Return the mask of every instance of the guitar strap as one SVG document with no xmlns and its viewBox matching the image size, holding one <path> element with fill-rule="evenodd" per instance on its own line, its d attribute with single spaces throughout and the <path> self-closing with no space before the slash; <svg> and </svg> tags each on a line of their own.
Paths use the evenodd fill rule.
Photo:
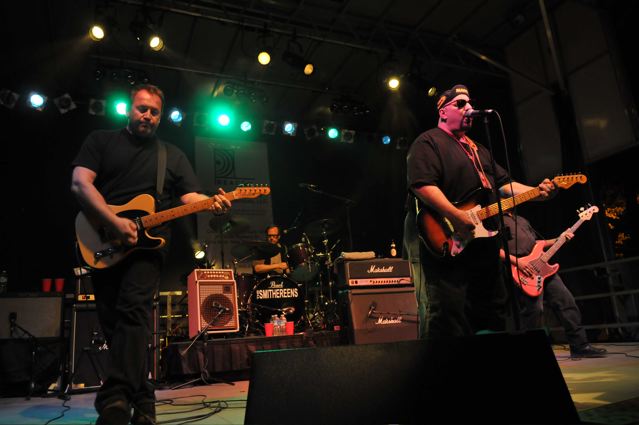
<svg viewBox="0 0 639 425">
<path fill-rule="evenodd" d="M 158 153 L 157 171 L 156 192 L 156 206 L 160 206 L 160 199 L 163 189 L 166 172 L 167 155 L 166 146 L 161 140 L 157 139 Z"/>
</svg>

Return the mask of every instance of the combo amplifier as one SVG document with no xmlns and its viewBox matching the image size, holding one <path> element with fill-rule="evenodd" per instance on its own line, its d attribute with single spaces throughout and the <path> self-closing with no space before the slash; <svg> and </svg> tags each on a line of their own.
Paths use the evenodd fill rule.
<svg viewBox="0 0 639 425">
<path fill-rule="evenodd" d="M 188 277 L 188 305 L 189 327 L 189 337 L 192 338 L 201 332 L 212 333 L 235 332 L 239 331 L 239 321 L 237 299 L 237 290 L 232 269 L 195 269 Z"/>
<path fill-rule="evenodd" d="M 393 258 L 377 258 L 368 260 L 356 260 L 340 262 L 337 266 L 338 276 L 338 285 L 343 288 L 390 286 L 413 286 L 410 263 L 406 260 Z"/>
</svg>

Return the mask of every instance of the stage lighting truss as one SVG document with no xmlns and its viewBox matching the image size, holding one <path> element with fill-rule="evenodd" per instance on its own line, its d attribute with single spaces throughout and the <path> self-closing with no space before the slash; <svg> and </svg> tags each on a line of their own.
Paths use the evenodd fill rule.
<svg viewBox="0 0 639 425">
<path fill-rule="evenodd" d="M 54 103 L 61 114 L 64 114 L 68 112 L 77 108 L 77 106 L 69 94 L 66 93 L 54 99 Z"/>
<path fill-rule="evenodd" d="M 363 116 L 371 114 L 371 109 L 368 105 L 363 102 L 357 101 L 352 99 L 348 97 L 341 97 L 339 98 L 333 99 L 329 108 L 332 114 L 338 114 L 344 115 Z"/>
<path fill-rule="evenodd" d="M 1 105 L 9 109 L 13 109 L 15 107 L 16 103 L 19 98 L 19 94 L 12 91 L 8 89 L 2 89 L 0 92 L 0 105 Z"/>
</svg>

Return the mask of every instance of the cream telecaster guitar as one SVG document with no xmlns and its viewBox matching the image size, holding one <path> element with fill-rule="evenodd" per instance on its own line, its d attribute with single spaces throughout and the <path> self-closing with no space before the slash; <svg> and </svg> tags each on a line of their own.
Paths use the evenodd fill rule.
<svg viewBox="0 0 639 425">
<path fill-rule="evenodd" d="M 558 264 L 549 265 L 548 262 L 553 255 L 560 249 L 567 240 L 564 236 L 560 236 L 553 245 L 544 252 L 545 241 L 537 241 L 530 254 L 524 257 L 521 257 L 517 260 L 526 260 L 535 272 L 533 276 L 527 276 L 518 270 L 517 265 L 512 265 L 512 273 L 515 283 L 527 294 L 532 297 L 537 297 L 543 292 L 544 284 L 544 280 L 548 277 L 556 273 L 559 268 Z M 573 233 L 580 227 L 583 222 L 590 220 L 593 214 L 599 211 L 598 206 L 593 206 L 587 209 L 582 208 L 579 213 L 579 220 L 567 231 Z"/>
<path fill-rule="evenodd" d="M 76 236 L 80 253 L 87 266 L 98 269 L 108 268 L 118 263 L 131 253 L 140 249 L 158 249 L 165 245 L 166 240 L 160 237 L 149 236 L 147 230 L 159 226 L 166 222 L 185 216 L 210 209 L 214 201 L 212 198 L 201 201 L 180 206 L 155 213 L 155 202 L 153 196 L 146 194 L 142 194 L 123 205 L 109 205 L 112 211 L 119 216 L 128 218 L 134 221 L 138 228 L 138 243 L 133 246 L 126 245 L 111 235 L 105 227 L 94 222 L 82 212 L 77 215 L 75 223 Z M 231 201 L 239 199 L 252 198 L 270 194 L 270 188 L 259 186 L 241 186 L 230 192 L 226 192 L 226 197 Z"/>
<path fill-rule="evenodd" d="M 474 236 L 467 238 L 461 238 L 455 230 L 451 222 L 431 209 L 422 206 L 417 213 L 416 223 L 419 230 L 419 234 L 425 245 L 434 256 L 442 258 L 459 255 L 468 244 L 475 238 L 496 236 L 497 232 L 485 228 L 483 221 L 498 214 L 499 208 L 498 202 L 484 207 L 478 204 L 475 193 L 470 199 L 456 204 L 458 208 L 465 210 L 469 217 L 475 225 Z M 535 188 L 530 190 L 500 201 L 502 210 L 506 211 L 524 202 L 537 198 L 540 194 L 539 188 Z M 577 183 L 584 183 L 588 180 L 584 174 L 559 175 L 551 180 L 558 188 L 566 189 Z"/>
</svg>

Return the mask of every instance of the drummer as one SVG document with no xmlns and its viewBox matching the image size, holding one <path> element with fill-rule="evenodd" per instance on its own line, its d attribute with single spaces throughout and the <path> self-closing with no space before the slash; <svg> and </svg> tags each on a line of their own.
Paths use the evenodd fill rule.
<svg viewBox="0 0 639 425">
<path fill-rule="evenodd" d="M 286 247 L 280 244 L 281 230 L 279 226 L 273 225 L 266 228 L 266 236 L 268 243 L 276 245 L 280 251 L 276 255 L 268 259 L 262 260 L 253 260 L 253 267 L 255 274 L 280 274 L 289 273 L 289 268 L 287 262 L 282 261 L 287 258 L 287 251 Z"/>
</svg>

